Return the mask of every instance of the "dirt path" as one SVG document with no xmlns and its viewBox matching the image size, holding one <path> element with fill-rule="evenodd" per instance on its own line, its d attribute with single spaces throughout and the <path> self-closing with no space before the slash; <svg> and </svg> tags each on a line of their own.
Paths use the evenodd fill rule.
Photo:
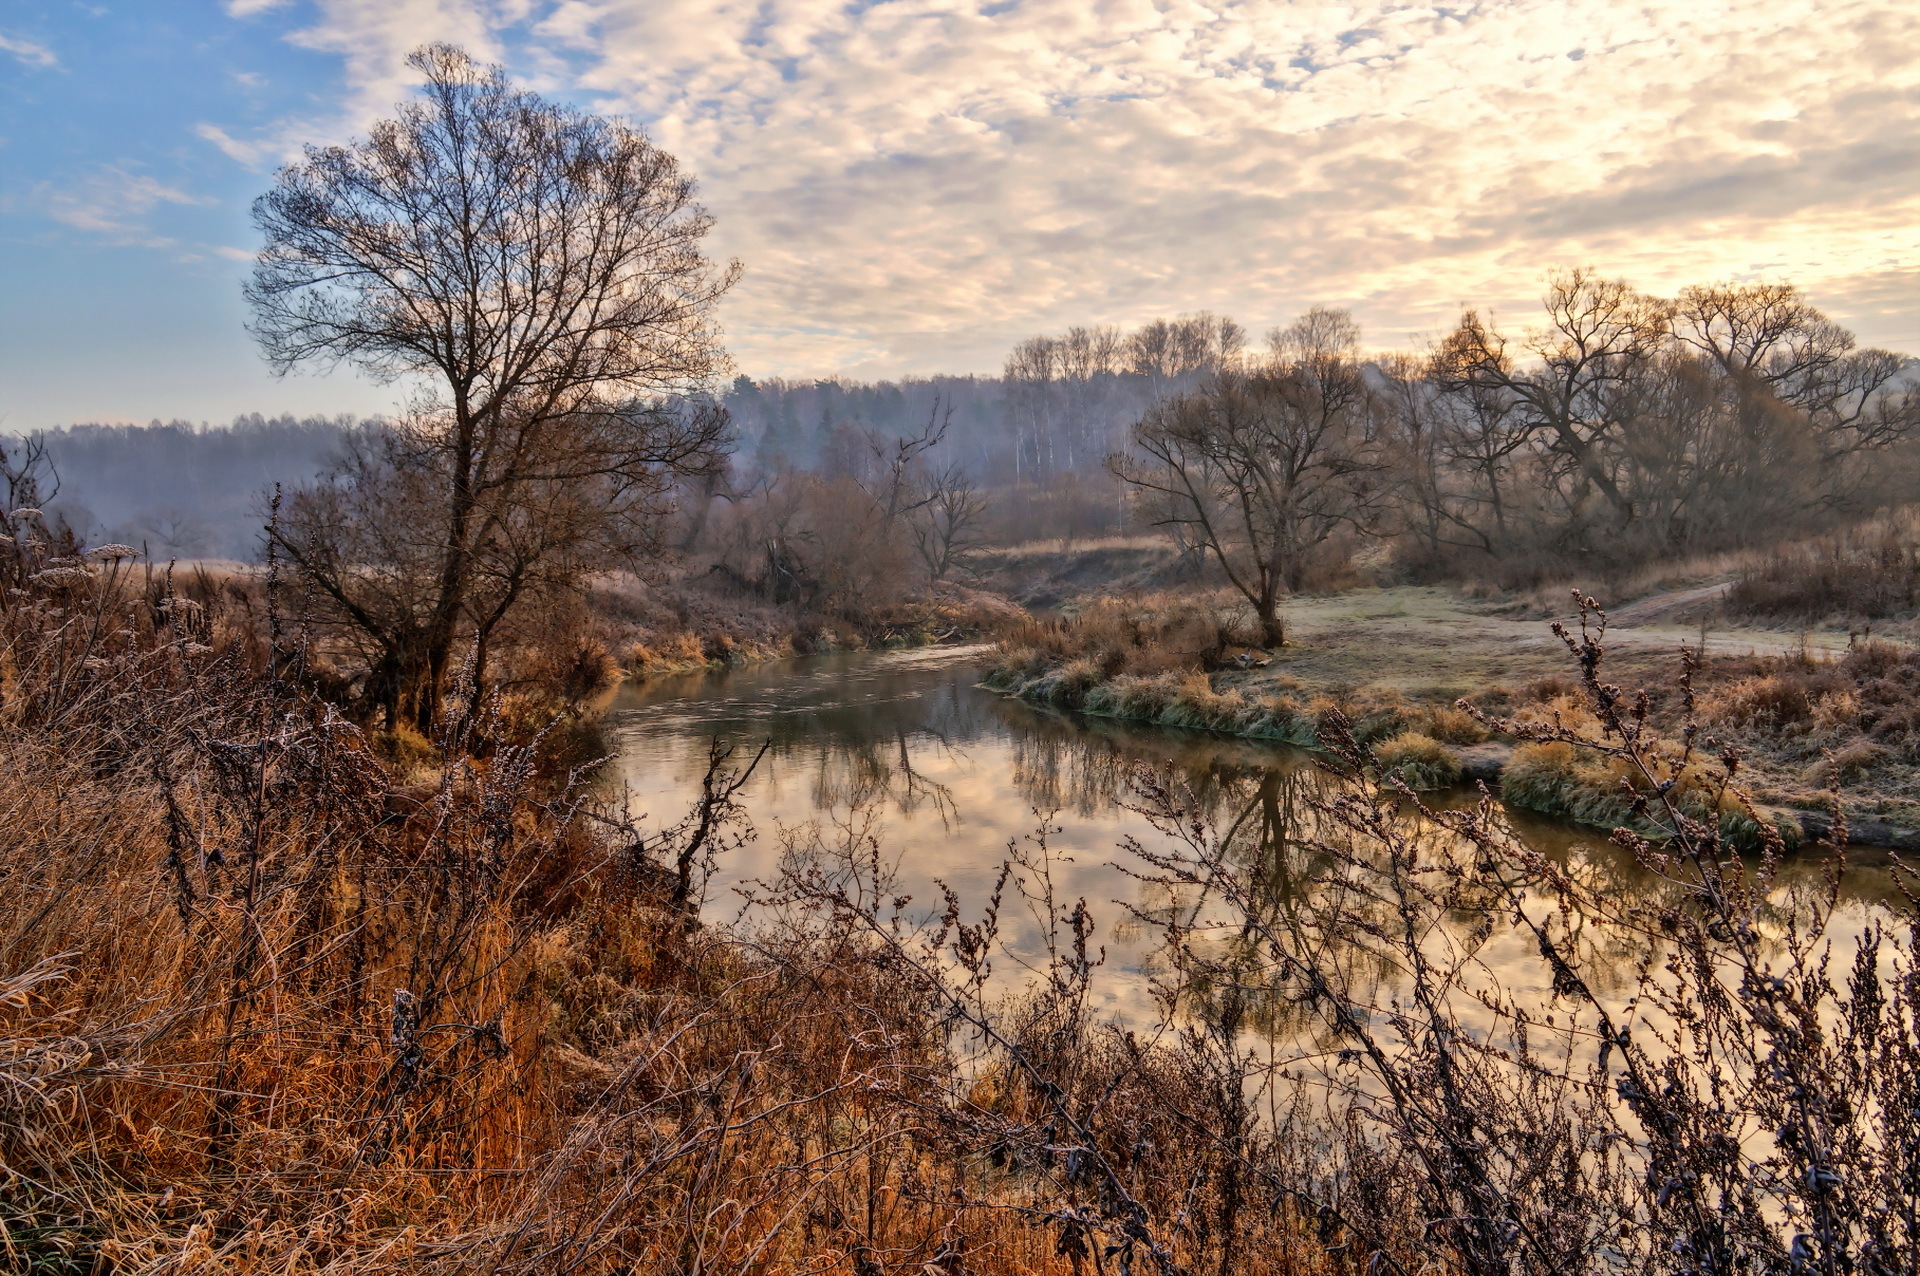
<svg viewBox="0 0 1920 1276">
<path fill-rule="evenodd" d="M 1663 624 L 1683 624 L 1696 621 L 1702 613 L 1710 612 L 1729 592 L 1732 583 L 1724 581 L 1701 587 L 1671 591 L 1644 598 L 1610 612 L 1609 617 L 1612 624 L 1623 627 L 1641 627 Z"/>
</svg>

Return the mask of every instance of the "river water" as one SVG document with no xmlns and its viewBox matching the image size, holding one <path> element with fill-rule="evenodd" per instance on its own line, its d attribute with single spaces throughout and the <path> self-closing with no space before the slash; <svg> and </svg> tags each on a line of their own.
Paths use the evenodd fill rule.
<svg viewBox="0 0 1920 1276">
<path fill-rule="evenodd" d="M 777 874 L 784 848 L 797 842 L 844 843 L 851 829 L 879 848 L 913 914 L 938 913 L 942 883 L 954 889 L 971 915 L 984 905 L 1012 845 L 1035 858 L 1034 831 L 1046 826 L 1056 899 L 1086 900 L 1106 962 L 1093 986 L 1102 1008 L 1132 1022 L 1152 1018 L 1157 931 L 1130 911 L 1165 907 L 1163 893 L 1137 876 L 1141 863 L 1122 847 L 1129 836 L 1154 845 L 1157 835 L 1143 816 L 1129 808 L 1129 781 L 1142 765 L 1169 766 L 1210 805 L 1219 824 L 1243 827 L 1282 864 L 1313 818 L 1302 799 L 1325 778 L 1302 750 L 1191 732 L 1147 728 L 1038 710 L 979 688 L 988 648 L 939 648 L 846 653 L 634 681 L 620 689 L 608 713 L 619 755 L 612 781 L 626 785 L 630 810 L 655 829 L 676 822 L 696 798 L 712 739 L 732 744 L 742 759 L 768 741 L 767 754 L 740 795 L 756 834 L 718 858 L 704 912 L 714 922 L 752 915 L 748 902 Z M 1659 888 L 1601 834 L 1511 811 L 1509 821 L 1528 842 L 1627 892 Z M 1546 995 L 1540 961 L 1517 932 L 1490 944 L 1478 957 L 1492 976 L 1522 1001 Z M 1881 874 L 1862 875 L 1836 920 L 1836 939 L 1859 929 L 1896 899 Z M 1003 927 L 1015 965 L 1044 960 L 1042 921 L 1015 896 Z M 1622 977 L 1633 960 L 1621 953 Z"/>
</svg>

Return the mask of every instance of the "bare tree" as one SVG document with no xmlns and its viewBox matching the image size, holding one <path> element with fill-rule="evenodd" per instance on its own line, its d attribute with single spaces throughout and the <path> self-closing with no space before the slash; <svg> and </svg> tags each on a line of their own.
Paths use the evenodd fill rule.
<svg viewBox="0 0 1920 1276">
<path fill-rule="evenodd" d="M 1545 434 L 1583 491 L 1597 491 L 1622 527 L 1633 518 L 1632 500 L 1610 462 L 1623 404 L 1668 339 L 1669 305 L 1636 292 L 1623 282 L 1599 279 L 1586 270 L 1555 274 L 1544 302 L 1549 325 L 1528 335 L 1524 348 L 1535 360 L 1522 364 L 1503 337 L 1470 310 L 1436 352 L 1432 366 L 1435 379 L 1445 390 L 1503 397 L 1535 433 Z"/>
<path fill-rule="evenodd" d="M 1883 349 L 1857 349 L 1855 336 L 1808 304 L 1790 284 L 1692 286 L 1682 291 L 1675 309 L 1674 328 L 1677 340 L 1700 351 L 1748 400 L 1768 399 L 1803 414 L 1818 451 L 1818 464 L 1827 471 L 1902 441 L 1920 429 L 1920 392 L 1906 379 L 1914 360 Z"/>
<path fill-rule="evenodd" d="M 1300 588 L 1311 552 L 1343 529 L 1367 526 L 1386 504 L 1385 459 L 1376 433 L 1372 400 L 1357 355 L 1358 329 L 1344 311 L 1316 308 L 1271 336 L 1271 364 L 1251 374 L 1222 373 L 1202 391 L 1169 399 L 1149 410 L 1135 430 L 1136 457 L 1115 458 L 1116 474 L 1149 497 L 1158 525 L 1181 529 L 1213 553 L 1231 582 L 1255 609 L 1266 645 L 1285 642 L 1277 605 L 1284 594 Z"/>
<path fill-rule="evenodd" d="M 1408 522 L 1429 556 L 1437 557 L 1449 550 L 1468 549 L 1493 558 L 1512 545 L 1511 522 L 1516 487 L 1525 479 L 1514 472 L 1525 469 L 1535 432 L 1516 413 L 1512 397 L 1477 389 L 1443 394 L 1428 375 L 1424 362 L 1409 355 L 1391 355 L 1378 364 L 1402 490 L 1409 506 Z"/>
<path fill-rule="evenodd" d="M 870 429 L 864 437 L 872 460 L 871 474 L 862 483 L 882 510 L 889 530 L 935 499 L 926 479 L 927 455 L 944 440 L 951 423 L 952 408 L 945 407 L 936 399 L 929 411 L 927 424 L 917 433 L 893 439 Z"/>
<path fill-rule="evenodd" d="M 59 491 L 59 477 L 43 438 L 36 435 L 18 441 L 12 453 L 0 442 L 0 613 L 11 607 L 16 593 L 49 558 L 71 555 L 79 550 L 79 543 L 64 519 L 50 518 L 42 509 Z"/>
<path fill-rule="evenodd" d="M 630 541 L 620 525 L 645 512 L 667 472 L 703 470 L 725 438 L 724 417 L 712 411 L 670 412 L 657 397 L 697 385 L 725 368 L 711 310 L 738 268 L 714 269 L 699 247 L 711 223 L 674 159 L 627 125 L 543 101 L 447 45 L 428 46 L 408 60 L 425 77 L 425 94 L 352 146 L 309 149 L 253 207 L 266 241 L 247 289 L 257 340 L 279 372 L 306 362 L 350 363 L 385 379 L 408 378 L 416 398 L 407 424 L 362 449 L 275 534 L 282 552 L 374 650 L 371 706 L 428 727 L 438 711 L 454 649 L 466 635 L 483 635 L 525 597 L 536 567 L 592 547 Z M 363 523 L 405 515 L 421 534 Z M 489 576 L 493 586 L 477 604 L 476 587 Z"/>
<path fill-rule="evenodd" d="M 916 510 L 910 524 L 918 553 L 932 580 L 937 582 L 946 578 L 967 552 L 978 547 L 981 525 L 989 505 L 987 496 L 977 488 L 962 466 L 956 463 L 933 475 L 930 481 L 927 501 Z"/>
<path fill-rule="evenodd" d="M 1157 391 L 1176 379 L 1198 372 L 1231 369 L 1239 366 L 1245 343 L 1245 332 L 1234 320 L 1204 312 L 1171 320 L 1157 319 L 1143 326 L 1125 341 L 1130 371 L 1149 380 Z"/>
<path fill-rule="evenodd" d="M 1638 293 L 1626 284 L 1574 270 L 1553 276 L 1544 302 L 1548 324 L 1514 344 L 1471 311 L 1434 352 L 1427 373 L 1436 401 L 1411 400 L 1437 424 L 1425 436 L 1439 479 L 1415 466 L 1413 490 L 1426 501 L 1431 517 L 1463 533 L 1445 538 L 1496 553 L 1554 542 L 1583 553 L 1608 544 L 1621 553 L 1684 552 L 1744 542 L 1758 530 L 1788 531 L 1821 510 L 1870 504 L 1888 491 L 1873 461 L 1920 429 L 1920 397 L 1905 380 L 1912 361 L 1883 350 L 1854 350 L 1854 338 L 1783 284 L 1688 287 L 1674 302 Z M 1536 507 L 1533 526 L 1514 526 L 1514 494 Z"/>
</svg>

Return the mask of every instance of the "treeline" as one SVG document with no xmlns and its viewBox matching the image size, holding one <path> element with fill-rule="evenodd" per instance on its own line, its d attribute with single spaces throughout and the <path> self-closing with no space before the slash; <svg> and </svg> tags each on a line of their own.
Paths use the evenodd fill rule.
<svg viewBox="0 0 1920 1276">
<path fill-rule="evenodd" d="M 1244 355 L 1245 331 L 1233 321 L 1206 312 L 1172 319 L 1157 319 L 1130 332 L 1111 325 L 1072 328 L 1062 335 L 1029 337 L 1009 352 L 1001 377 L 945 376 L 865 383 L 836 379 L 755 381 L 742 375 L 727 391 L 723 401 L 738 429 L 743 461 L 751 472 L 791 468 L 841 475 L 865 453 L 864 432 L 907 435 L 923 426 L 936 404 L 951 413 L 954 427 L 946 450 L 986 486 L 1048 484 L 1063 474 L 1100 473 L 1110 455 L 1125 448 L 1129 429 L 1149 405 L 1166 394 L 1191 388 L 1209 374 L 1238 365 Z"/>
<path fill-rule="evenodd" d="M 721 400 L 734 430 L 735 454 L 728 470 L 682 492 L 683 552 L 710 557 L 716 570 L 771 601 L 831 612 L 965 575 L 974 550 L 1038 539 L 1085 539 L 1145 529 L 1109 463 L 1127 450 L 1134 423 L 1166 396 L 1193 391 L 1244 362 L 1245 332 L 1231 320 L 1205 313 L 1154 321 L 1130 332 L 1108 325 L 1023 340 L 1010 354 L 1000 377 L 939 377 L 875 383 L 736 379 Z"/>
<path fill-rule="evenodd" d="M 1233 321 L 1203 314 L 1153 322 L 1129 333 L 1107 325 L 1025 340 L 1010 354 L 1003 377 L 943 376 L 876 382 L 737 378 L 716 396 L 731 417 L 734 457 L 727 490 L 763 491 L 776 475 L 812 474 L 829 481 L 861 477 L 872 467 L 873 442 L 912 438 L 936 415 L 949 427 L 934 459 L 943 470 L 959 467 L 977 487 L 1026 487 L 1040 491 L 1017 519 L 1003 509 L 991 533 L 1000 538 L 1097 535 L 1117 530 L 1121 515 L 1104 465 L 1149 403 L 1237 360 L 1245 336 Z M 145 425 L 78 423 L 31 435 L 50 463 L 48 504 L 83 541 L 145 545 L 155 556 L 252 558 L 258 551 L 265 493 L 276 483 L 306 484 L 336 460 L 359 421 L 350 417 L 266 417 L 256 411 L 225 425 L 155 420 Z M 686 494 L 703 503 L 712 495 L 704 486 Z M 17 454 L 28 440 L 15 437 L 5 445 Z"/>
<path fill-rule="evenodd" d="M 1779 542 L 1903 499 L 1910 490 L 1920 406 L 1909 357 L 1865 348 L 1785 285 L 1691 287 L 1669 300 L 1579 270 L 1554 276 L 1545 300 L 1546 322 L 1516 340 L 1470 311 L 1427 355 L 1363 359 L 1357 327 L 1345 312 L 1319 307 L 1271 335 L 1264 355 L 1152 406 L 1114 467 L 1138 496 L 1144 517 L 1213 560 L 1258 613 L 1267 642 L 1280 641 L 1277 601 L 1369 540 L 1390 540 L 1403 572 L 1526 583 L 1576 569 L 1592 580 L 1637 562 Z"/>
<path fill-rule="evenodd" d="M 266 494 L 276 482 L 293 484 L 311 481 L 358 423 L 352 417 L 267 417 L 254 413 L 237 417 L 230 425 L 209 427 L 179 420 L 141 425 L 76 424 L 40 432 L 27 439 L 0 440 L 6 451 L 20 456 L 30 449 L 42 456 L 42 499 L 50 513 L 88 543 L 117 542 L 144 549 L 156 559 L 221 557 L 248 560 L 257 554 Z"/>
<path fill-rule="evenodd" d="M 1694 286 L 1671 299 L 1642 294 L 1621 282 L 1574 271 L 1554 278 L 1545 301 L 1545 323 L 1518 339 L 1469 312 L 1422 364 L 1388 364 L 1391 417 L 1415 533 L 1429 559 L 1507 557 L 1534 546 L 1586 556 L 1687 554 L 1772 540 L 1875 508 L 1909 491 L 1920 409 L 1910 357 L 1858 346 L 1854 337 L 1784 285 Z"/>
<path fill-rule="evenodd" d="M 983 545 L 1164 530 L 1196 558 L 1207 550 L 1263 610 L 1373 543 L 1387 543 L 1402 575 L 1525 584 L 1568 571 L 1607 573 L 1623 564 L 1758 545 L 1841 526 L 1902 499 L 1915 474 L 1913 438 L 1920 411 L 1909 357 L 1866 348 L 1787 285 L 1697 286 L 1665 299 L 1580 271 L 1550 281 L 1541 324 L 1515 336 L 1473 312 L 1425 352 L 1365 355 L 1350 316 L 1322 307 L 1253 346 L 1235 321 L 1204 313 L 1123 329 L 1087 326 L 1018 343 L 1000 374 L 868 382 L 737 378 L 715 398 L 726 414 L 730 460 L 680 485 L 678 547 L 778 601 L 822 600 L 965 574 L 969 554 Z M 258 550 L 263 495 L 274 482 L 305 483 L 343 452 L 353 421 L 252 415 L 225 427 L 75 425 L 37 435 L 58 480 L 53 506 L 83 538 L 143 545 L 155 556 L 250 556 Z"/>
<path fill-rule="evenodd" d="M 1385 545 L 1398 575 L 1527 585 L 1572 572 L 1592 581 L 1643 562 L 1759 546 L 1848 524 L 1905 498 L 1915 475 L 1920 402 L 1910 357 L 1866 348 L 1787 285 L 1694 286 L 1666 299 L 1580 270 L 1550 279 L 1541 324 L 1512 336 L 1474 311 L 1425 352 L 1363 355 L 1360 331 L 1346 312 L 1317 307 L 1252 348 L 1236 323 L 1205 313 L 1135 329 L 1080 328 L 1019 343 L 1000 377 L 866 384 L 737 381 L 725 400 L 741 442 L 728 493 L 731 567 L 751 575 L 741 547 L 785 565 L 759 576 L 872 584 L 885 572 L 859 541 L 888 542 L 905 562 L 906 538 L 846 530 L 888 526 L 870 510 L 899 508 L 899 475 L 874 466 L 903 437 L 922 436 L 915 500 L 933 504 L 936 492 L 970 492 L 964 536 L 946 538 L 944 575 L 976 544 L 1163 529 L 1195 563 L 1210 557 L 1277 632 L 1277 600 L 1314 582 L 1336 578 L 1359 550 Z M 926 431 L 936 418 L 951 424 L 934 447 Z"/>
</svg>

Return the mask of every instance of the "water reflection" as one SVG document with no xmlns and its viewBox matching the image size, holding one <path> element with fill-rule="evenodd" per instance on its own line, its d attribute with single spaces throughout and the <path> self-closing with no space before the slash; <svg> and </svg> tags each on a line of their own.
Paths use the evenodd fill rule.
<svg viewBox="0 0 1920 1276">
<path fill-rule="evenodd" d="M 1109 960 L 1097 993 L 1111 1010 L 1134 1017 L 1152 1014 L 1151 980 L 1163 967 L 1155 948 L 1161 922 L 1194 923 L 1214 902 L 1145 884 L 1119 845 L 1129 836 L 1153 844 L 1153 828 L 1130 804 L 1129 785 L 1141 766 L 1170 763 L 1193 803 L 1225 834 L 1226 850 L 1256 883 L 1259 906 L 1275 918 L 1361 904 L 1341 881 L 1328 848 L 1345 846 L 1312 799 L 1328 779 L 1305 752 L 1282 746 L 1049 713 L 978 689 L 984 649 L 928 649 L 910 652 L 837 654 L 729 671 L 651 679 L 622 689 L 609 713 L 632 806 L 655 823 L 671 823 L 692 801 L 712 737 L 751 747 L 769 741 L 767 758 L 741 796 L 764 835 L 720 864 L 710 908 L 717 916 L 739 907 L 739 887 L 774 875 L 785 830 L 879 821 L 874 831 L 898 860 L 899 889 L 927 907 L 947 883 L 972 907 L 984 900 L 1008 852 L 1047 822 L 1057 897 L 1089 901 Z M 1602 836 L 1515 811 L 1508 818 L 1514 833 L 1589 884 L 1622 899 L 1650 899 L 1669 887 Z M 1489 936 L 1474 956 L 1512 996 L 1545 995 L 1540 964 L 1518 931 Z M 1564 919 L 1570 936 L 1625 988 L 1646 944 L 1574 914 Z M 1855 929 L 1898 899 L 1884 874 L 1854 874 L 1843 929 Z M 1393 980 L 1391 962 L 1358 946 L 1343 956 L 1356 980 Z M 1012 939 L 1016 955 L 1038 959 L 1045 949 L 1042 922 L 1031 919 Z M 1452 837 L 1449 832 L 1401 814 L 1416 837 Z M 1463 914 L 1448 929 L 1463 933 L 1476 919 Z"/>
</svg>

